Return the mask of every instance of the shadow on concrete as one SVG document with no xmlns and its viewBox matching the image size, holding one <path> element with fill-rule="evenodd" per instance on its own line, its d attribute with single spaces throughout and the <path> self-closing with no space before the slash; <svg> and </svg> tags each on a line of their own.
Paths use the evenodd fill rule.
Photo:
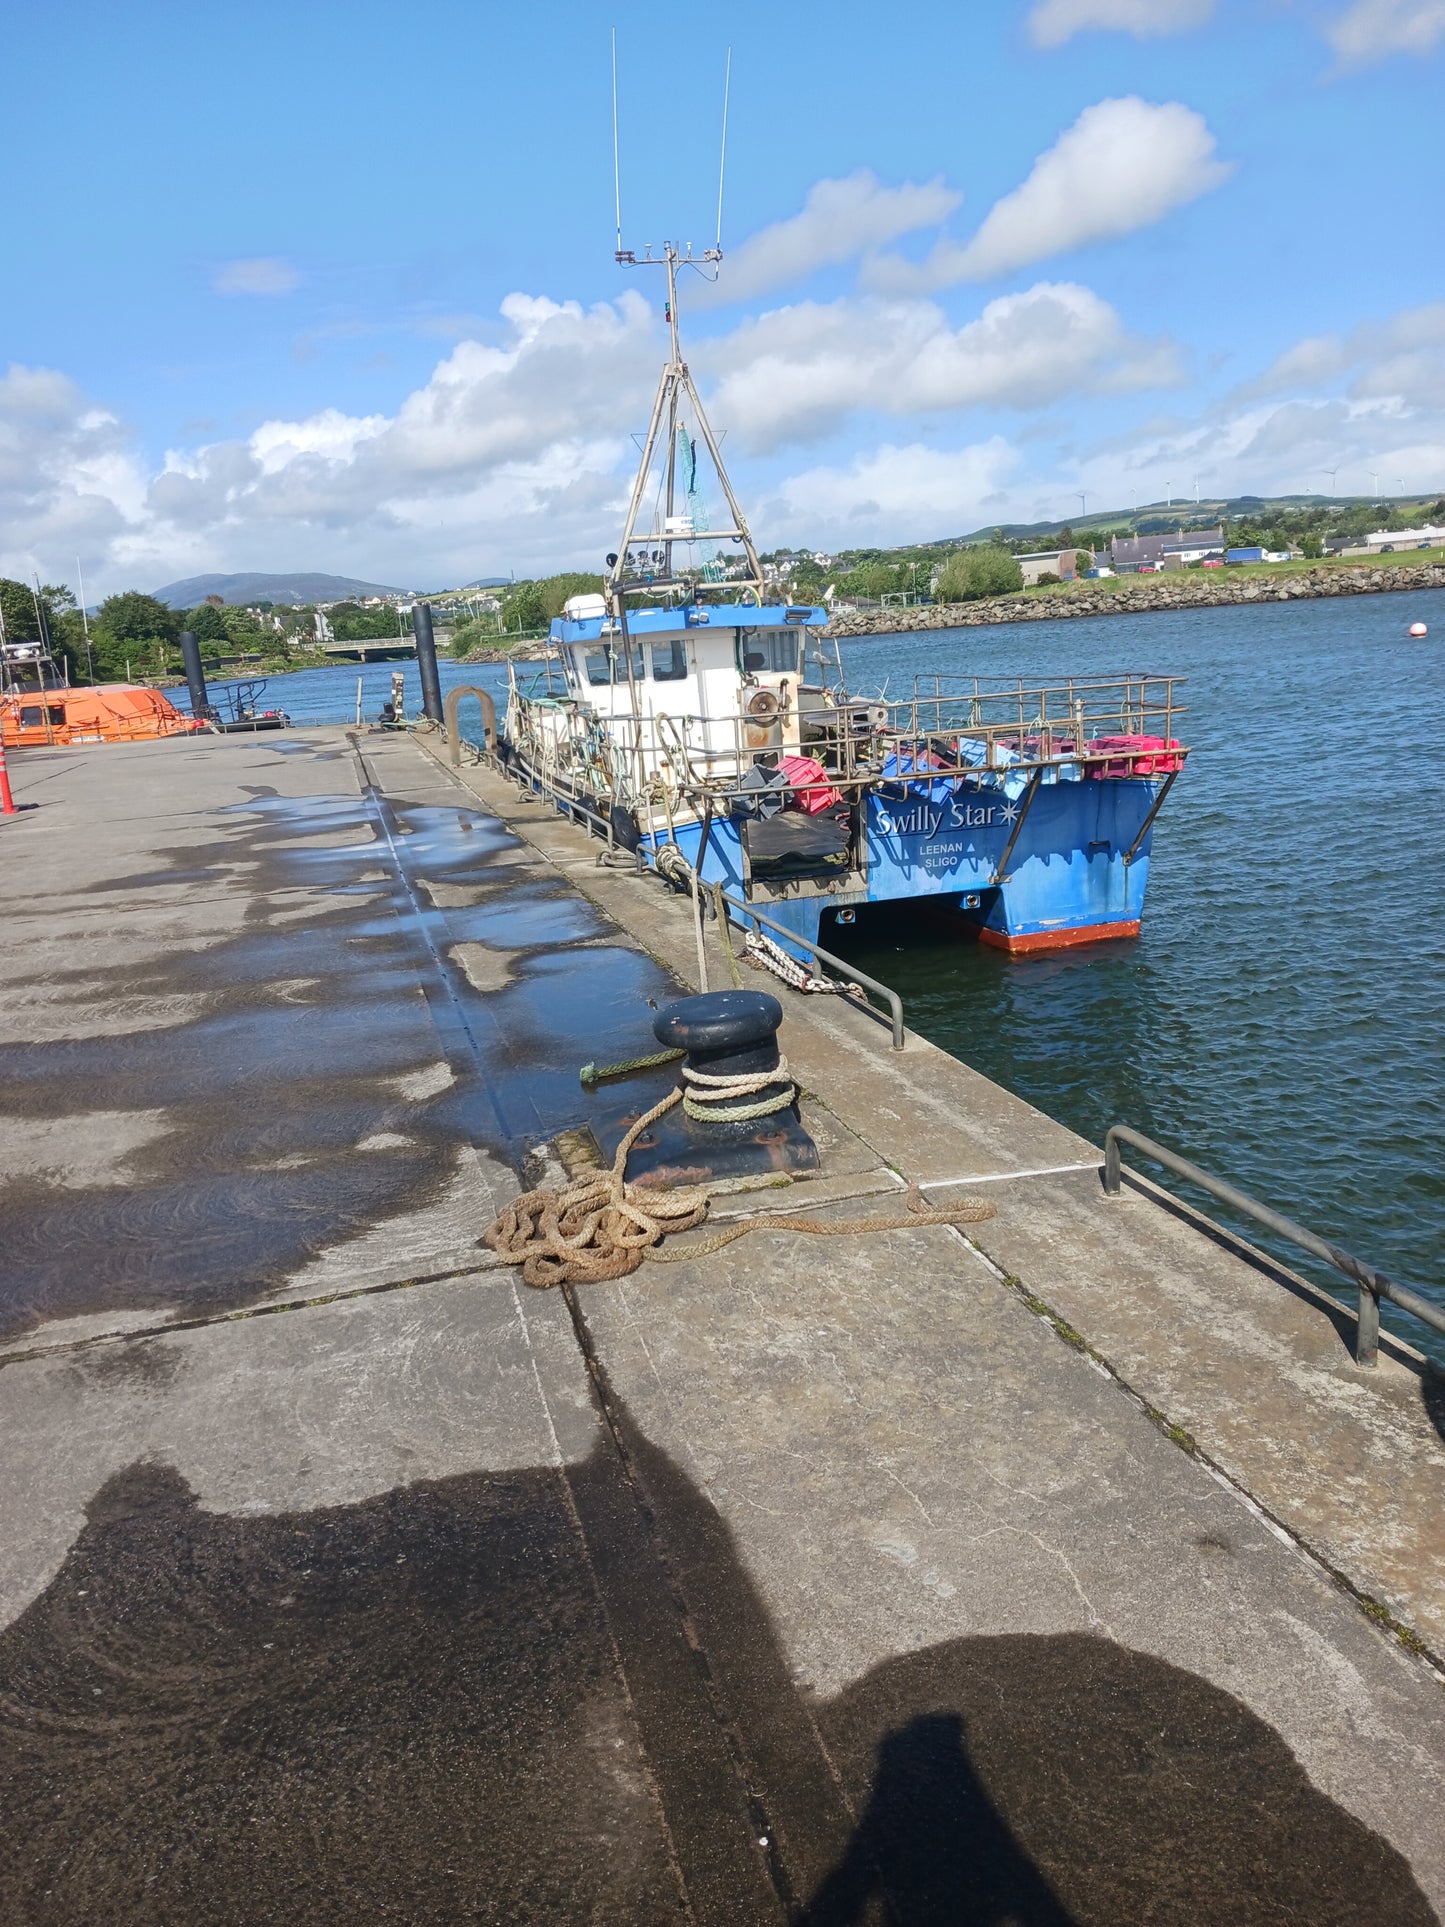
<svg viewBox="0 0 1445 1927">
<path fill-rule="evenodd" d="M 1427 1414 L 1441 1439 L 1445 1441 L 1445 1373 L 1432 1363 L 1422 1374 L 1422 1400 Z"/>
<path fill-rule="evenodd" d="M 1436 1918 L 1399 1853 L 1313 1786 L 1280 1736 L 1243 1703 L 1184 1670 L 1090 1634 L 996 1636 L 957 1641 L 884 1663 L 819 1711 L 819 1728 L 849 1788 L 867 1790 L 856 1831 L 804 1914 L 809 1927 L 888 1919 L 916 1927 L 1110 1927 L 1142 1920 L 1177 1927 L 1309 1920 L 1313 1927 L 1424 1926 Z"/>
<path fill-rule="evenodd" d="M 1147 1919 L 1152 1927 L 1251 1926 L 1301 1919 L 1317 1927 L 1355 1927 L 1362 1921 L 1426 1927 L 1436 1919 L 1403 1859 L 1386 1841 L 1315 1788 L 1279 1734 L 1238 1699 L 1191 1672 L 1093 1633 L 1009 1634 L 958 1639 L 886 1660 L 831 1698 L 801 1691 L 766 1607 L 746 1572 L 724 1519 L 684 1472 L 640 1432 L 599 1371 L 605 1404 L 653 1522 L 659 1551 L 686 1602 L 712 1674 L 725 1694 L 753 1784 L 777 1836 L 781 1887 L 795 1919 L 813 1927 L 885 1922 L 902 1927 L 1112 1927 Z M 825 1608 L 847 1623 L 846 1602 Z"/>
<path fill-rule="evenodd" d="M 550 1467 L 417 1485 L 349 1506 L 263 1519 L 207 1513 L 170 1468 L 140 1465 L 111 1479 L 90 1505 L 87 1524 L 52 1584 L 0 1638 L 0 1918 L 11 1923 L 92 1923 L 586 1921 L 614 1927 L 678 1918 L 681 1898 L 606 1625 L 580 1549 L 563 1473 Z"/>
<path fill-rule="evenodd" d="M 969 1637 L 887 1660 L 829 1699 L 803 1690 L 727 1529 L 703 1493 L 622 1417 L 625 1431 L 576 1466 L 467 1474 L 316 1511 L 258 1518 L 205 1511 L 173 1469 L 141 1464 L 107 1482 L 56 1577 L 0 1638 L 0 1918 L 37 1924 L 400 1920 L 616 1923 L 894 1923 L 894 1927 L 1119 1927 L 1119 1923 L 1426 1927 L 1435 1919 L 1398 1852 L 1313 1787 L 1279 1736 L 1239 1701 L 1186 1671 L 1092 1635 Z"/>
<path fill-rule="evenodd" d="M 996 1810 L 969 1759 L 963 1720 L 955 1713 L 921 1714 L 881 1740 L 870 1798 L 844 1858 L 815 1895 L 804 1916 L 808 1927 L 849 1927 L 868 1918 L 875 1900 L 884 1902 L 899 1922 L 977 1923 L 979 1927 L 1071 1927 L 1072 1917 L 1061 1905 Z"/>
</svg>

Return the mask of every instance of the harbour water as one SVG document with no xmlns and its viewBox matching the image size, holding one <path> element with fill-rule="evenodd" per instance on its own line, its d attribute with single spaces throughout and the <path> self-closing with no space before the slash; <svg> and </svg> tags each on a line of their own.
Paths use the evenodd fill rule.
<svg viewBox="0 0 1445 1927">
<path fill-rule="evenodd" d="M 846 642 L 844 668 L 855 692 L 905 694 L 915 674 L 956 673 L 1028 682 L 1142 669 L 1188 677 L 1186 739 L 1196 748 L 1158 823 L 1141 938 L 1017 960 L 910 929 L 858 929 L 849 954 L 902 995 L 910 1026 L 1097 1143 L 1110 1122 L 1129 1122 L 1415 1287 L 1445 1300 L 1440 1259 L 1445 1220 L 1445 863 L 1436 719 L 1445 713 L 1445 592 L 1432 592 L 947 631 Z M 272 679 L 266 695 L 302 723 L 354 718 L 357 670 L 332 668 Z M 504 669 L 443 664 L 443 686 L 466 680 L 502 692 Z M 390 664 L 364 671 L 363 716 L 373 718 L 390 688 Z M 1443 1358 L 1445 1345 L 1386 1309 L 1385 1322 Z M 408 703 L 419 704 L 415 667 L 407 665 Z M 1431 629 L 1423 643 L 1406 632 L 1419 619 Z"/>
<path fill-rule="evenodd" d="M 1416 1288 L 1441 1298 L 1445 1208 L 1445 828 L 1436 723 L 1445 702 L 1445 594 L 1438 591 L 884 637 L 844 645 L 850 685 L 905 693 L 915 674 L 962 673 L 1027 681 L 1141 669 L 1187 676 L 1185 738 L 1195 750 L 1156 827 L 1143 928 L 1139 939 L 1020 960 L 915 934 L 855 942 L 858 963 L 900 991 L 911 1026 L 1097 1143 L 1110 1122 L 1128 1122 Z M 1386 1308 L 1385 1322 L 1441 1357 L 1441 1340 Z M 1424 620 L 1429 639 L 1410 639 L 1408 625 Z"/>
</svg>

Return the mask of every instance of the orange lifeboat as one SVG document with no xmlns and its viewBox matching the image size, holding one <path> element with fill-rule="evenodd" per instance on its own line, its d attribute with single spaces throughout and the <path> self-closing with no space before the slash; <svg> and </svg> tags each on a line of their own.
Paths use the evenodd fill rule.
<svg viewBox="0 0 1445 1927">
<path fill-rule="evenodd" d="M 72 745 L 147 740 L 206 729 L 206 724 L 178 711 L 160 690 L 129 684 L 13 689 L 0 696 L 0 736 L 6 749 L 35 746 Z"/>
</svg>

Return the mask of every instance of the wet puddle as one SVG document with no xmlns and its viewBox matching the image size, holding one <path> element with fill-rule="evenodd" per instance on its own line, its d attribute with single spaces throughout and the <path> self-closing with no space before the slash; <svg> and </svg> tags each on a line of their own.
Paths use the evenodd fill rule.
<svg viewBox="0 0 1445 1927">
<path fill-rule="evenodd" d="M 46 1138 L 57 1162 L 70 1121 L 79 1146 L 90 1111 L 159 1111 L 167 1128 L 127 1158 L 124 1182 L 89 1188 L 20 1176 L 0 1194 L 0 1337 L 51 1319 L 108 1309 L 211 1312 L 267 1296 L 317 1253 L 392 1216 L 420 1211 L 446 1191 L 464 1145 L 520 1176 L 531 1146 L 600 1115 L 608 1120 L 668 1087 L 666 1076 L 588 1095 L 577 1080 L 580 1065 L 650 1052 L 652 1011 L 678 989 L 652 959 L 630 947 L 588 902 L 543 876 L 512 833 L 477 809 L 393 802 L 375 794 L 290 799 L 267 793 L 209 816 L 214 842 L 146 854 L 145 868 L 82 891 L 89 903 L 115 895 L 117 917 L 158 919 L 175 936 L 177 885 L 192 899 L 248 898 L 240 933 L 115 973 L 82 969 L 46 973 L 45 994 L 76 1013 L 79 1031 L 124 998 L 197 1013 L 166 1027 L 0 1045 L 1 1108 L 11 1117 L 62 1121 Z M 430 1097 L 407 1097 L 400 1086 L 443 1062 L 450 1073 Z M 165 907 L 136 903 L 149 890 Z"/>
</svg>

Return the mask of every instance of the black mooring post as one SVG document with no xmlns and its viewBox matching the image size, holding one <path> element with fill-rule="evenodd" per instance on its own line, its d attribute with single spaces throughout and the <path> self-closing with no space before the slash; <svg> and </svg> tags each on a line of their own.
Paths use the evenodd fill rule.
<svg viewBox="0 0 1445 1927">
<path fill-rule="evenodd" d="M 207 717 L 209 711 L 209 703 L 198 639 L 194 632 L 186 631 L 179 636 L 192 713 L 198 719 Z"/>
<path fill-rule="evenodd" d="M 418 601 L 413 607 L 413 629 L 421 687 L 423 713 L 439 725 L 444 719 L 430 603 Z"/>
</svg>

